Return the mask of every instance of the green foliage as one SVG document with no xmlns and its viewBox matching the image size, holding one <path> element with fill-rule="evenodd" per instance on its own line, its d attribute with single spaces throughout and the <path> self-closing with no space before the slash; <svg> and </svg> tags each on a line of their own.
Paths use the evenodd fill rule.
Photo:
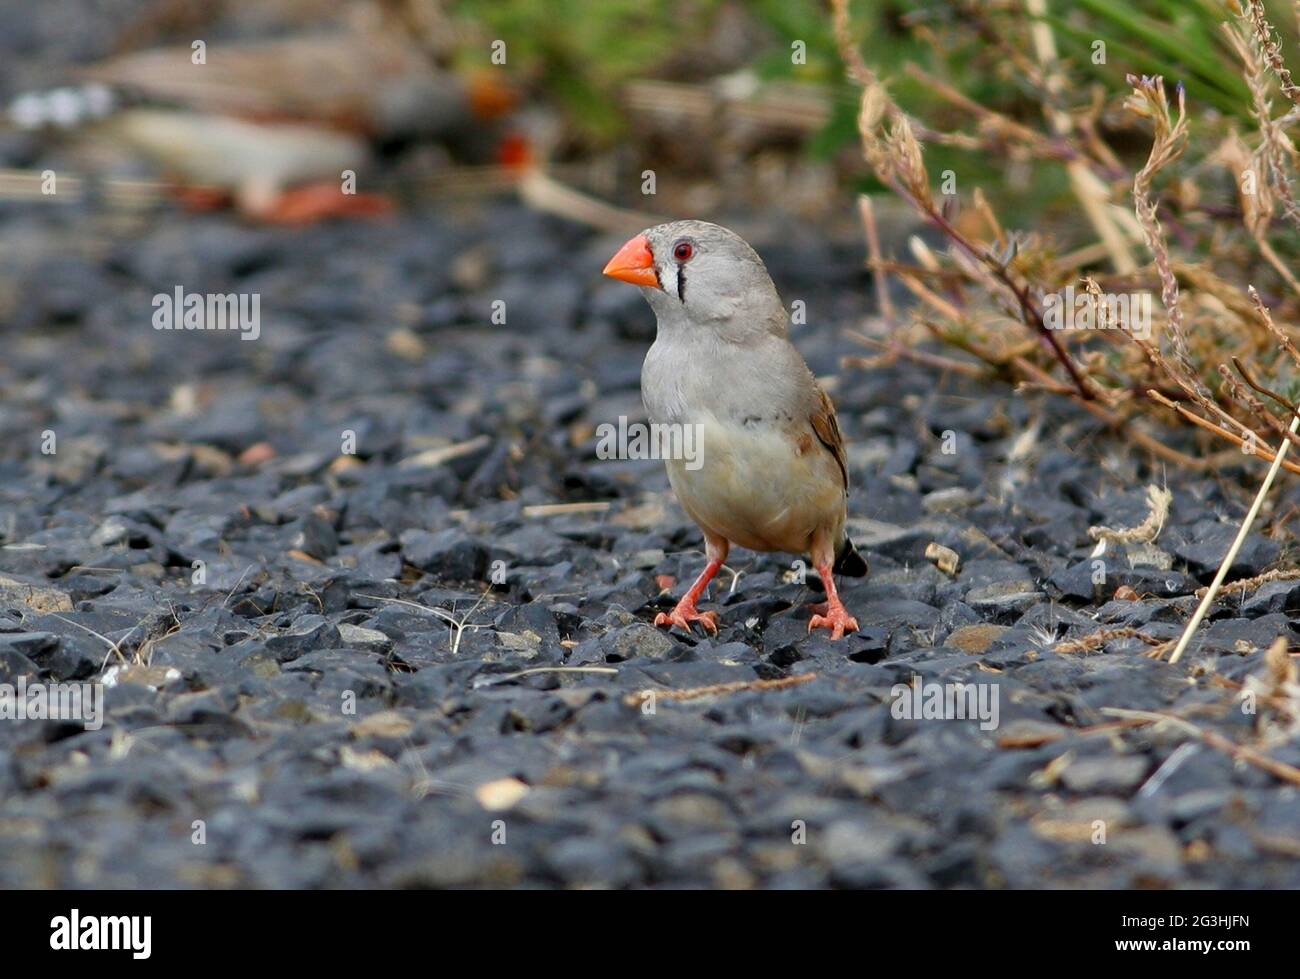
<svg viewBox="0 0 1300 979">
<path fill-rule="evenodd" d="M 451 15 L 475 25 L 486 38 L 507 42 L 507 66 L 514 77 L 527 79 L 567 110 L 571 122 L 590 138 L 607 139 L 618 132 L 623 122 L 617 105 L 618 84 L 625 80 L 651 73 L 677 53 L 684 38 L 701 38 L 720 0 L 487 0 L 456 0 L 448 5 Z M 482 54 L 473 59 L 481 65 Z"/>
<path fill-rule="evenodd" d="M 1062 54 L 1106 81 L 1110 86 L 1123 85 L 1125 72 L 1164 76 L 1169 83 L 1183 82 L 1191 104 L 1207 103 L 1229 114 L 1249 115 L 1249 93 L 1240 73 L 1240 68 L 1218 25 L 1232 16 L 1224 5 L 1214 0 L 1151 0 L 1141 13 L 1124 0 L 1075 0 L 1074 11 L 1064 16 L 1049 11 L 1048 20 L 1062 37 Z M 1097 39 L 1106 43 L 1107 59 L 1105 66 L 1093 65 L 1092 46 Z"/>
<path fill-rule="evenodd" d="M 500 38 L 507 43 L 509 72 L 564 109 L 573 132 L 596 144 L 614 142 L 627 132 L 617 95 L 623 82 L 640 76 L 703 80 L 723 70 L 709 64 L 709 34 L 728 0 L 447 0 L 450 13 L 475 28 L 475 46 Z M 1042 96 L 1006 56 L 1009 49 L 1032 56 L 1023 0 L 852 0 L 852 25 L 865 58 L 906 111 L 939 129 L 969 128 L 970 118 L 905 71 L 913 63 L 980 104 L 1036 127 L 1042 126 Z M 1224 0 L 1048 0 L 1047 21 L 1054 33 L 1062 66 L 1074 83 L 1067 89 L 1066 106 L 1085 100 L 1083 82 L 1099 83 L 1113 99 L 1127 92 L 1126 74 L 1162 74 L 1170 84 L 1183 83 L 1194 119 L 1207 107 L 1247 121 L 1251 102 L 1237 62 L 1219 27 L 1232 15 Z M 818 84 L 831 94 L 832 110 L 827 126 L 811 141 L 810 152 L 825 158 L 855 144 L 858 90 L 847 82 L 834 42 L 826 0 L 744 0 L 743 9 L 760 23 L 772 41 L 755 49 L 749 65 L 765 79 Z M 926 155 L 934 173 L 950 166 L 960 171 L 964 183 L 1003 188 L 1021 207 L 1042 208 L 1063 182 L 1035 171 L 1013 188 L 1005 186 L 1005 162 L 929 145 Z M 1270 13 L 1288 51 L 1295 45 L 1289 1 L 1269 0 Z M 793 64 L 790 44 L 802 41 L 807 62 Z M 464 51 L 465 61 L 482 65 L 484 50 Z M 1097 42 L 1104 43 L 1105 63 L 1096 63 Z M 868 178 L 861 189 L 877 189 Z"/>
<path fill-rule="evenodd" d="M 1008 61 L 1006 50 L 1018 50 L 1034 61 L 1023 0 L 852 0 L 852 22 L 863 56 L 907 112 L 939 128 L 969 129 L 970 119 L 902 70 L 908 62 L 916 64 L 975 102 L 1039 129 L 1043 123 L 1043 94 Z M 1223 0 L 1048 0 L 1046 21 L 1052 28 L 1064 72 L 1076 83 L 1067 89 L 1066 107 L 1086 99 L 1081 82 L 1100 84 L 1111 99 L 1128 92 L 1127 74 L 1163 75 L 1170 85 L 1183 84 L 1193 116 L 1208 106 L 1251 124 L 1251 101 L 1238 61 L 1219 26 L 1234 15 Z M 779 36 L 807 38 L 809 69 L 793 68 L 783 50 L 764 63 L 774 76 L 822 78 L 834 86 L 835 108 L 825 129 L 814 142 L 811 150 L 823 156 L 856 142 L 856 90 L 843 82 L 824 4 L 809 0 L 754 0 L 753 7 Z M 981 184 L 1009 214 L 1042 214 L 1068 187 L 1055 168 L 1032 167 L 1012 186 L 1005 179 L 1005 162 L 929 145 L 926 159 L 933 175 L 950 166 L 961 173 L 964 184 Z M 1295 50 L 1290 2 L 1270 2 L 1270 16 L 1287 50 Z M 874 180 L 859 189 L 875 190 Z"/>
</svg>

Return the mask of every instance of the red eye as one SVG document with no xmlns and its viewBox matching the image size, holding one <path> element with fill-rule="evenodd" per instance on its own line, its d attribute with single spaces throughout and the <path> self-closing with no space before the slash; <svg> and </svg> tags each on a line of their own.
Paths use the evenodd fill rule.
<svg viewBox="0 0 1300 979">
<path fill-rule="evenodd" d="M 673 255 L 676 260 L 683 263 L 692 257 L 694 249 L 692 244 L 687 241 L 678 241 L 673 248 Z"/>
</svg>

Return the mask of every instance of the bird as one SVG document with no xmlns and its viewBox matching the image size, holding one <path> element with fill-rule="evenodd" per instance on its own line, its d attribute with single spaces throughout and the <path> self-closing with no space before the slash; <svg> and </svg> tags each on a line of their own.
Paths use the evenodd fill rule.
<svg viewBox="0 0 1300 979">
<path fill-rule="evenodd" d="M 158 162 L 179 182 L 181 199 L 195 206 L 211 206 L 231 199 L 244 214 L 271 222 L 300 223 L 335 214 L 374 214 L 388 210 L 386 198 L 344 186 L 346 172 L 363 172 L 375 147 L 431 137 L 482 152 L 485 138 L 502 155 L 506 144 L 494 123 L 514 107 L 514 91 L 487 72 L 465 79 L 437 66 L 384 4 L 375 12 L 359 6 L 345 28 L 264 40 L 233 41 L 197 51 L 189 46 L 153 49 L 119 56 L 83 69 L 81 85 L 19 95 L 8 108 L 9 123 L 24 129 L 93 127 Z"/>
<path fill-rule="evenodd" d="M 639 286 L 657 319 L 657 335 L 645 358 L 641 375 L 642 400 L 651 425 L 696 426 L 699 459 L 666 458 L 668 477 L 677 500 L 704 535 L 707 565 L 670 613 L 658 613 L 654 625 L 690 629 L 695 621 L 708 633 L 717 634 L 717 613 L 697 608 L 698 599 L 725 562 L 732 544 L 756 551 L 807 553 L 824 586 L 827 602 L 814 608 L 808 629 L 826 628 L 835 640 L 859 628 L 839 597 L 833 575 L 866 576 L 869 567 L 845 531 L 849 480 L 845 445 L 832 403 L 788 337 L 789 316 L 761 258 L 743 238 L 718 224 L 684 219 L 654 226 L 629 239 L 608 262 L 602 274 Z"/>
</svg>

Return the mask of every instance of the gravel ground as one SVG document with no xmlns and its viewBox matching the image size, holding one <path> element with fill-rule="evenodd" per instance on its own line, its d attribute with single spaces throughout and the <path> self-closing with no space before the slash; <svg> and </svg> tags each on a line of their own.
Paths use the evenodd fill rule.
<svg viewBox="0 0 1300 979">
<path fill-rule="evenodd" d="M 704 607 L 720 607 L 723 628 L 710 640 L 651 627 L 702 565 L 702 539 L 672 499 L 660 463 L 598 460 L 594 427 L 641 413 L 638 380 L 654 319 L 636 290 L 597 275 L 619 242 L 506 204 L 293 232 L 164 209 L 135 217 L 54 203 L 0 206 L 0 683 L 103 681 L 104 724 L 0 720 L 0 887 L 339 887 L 468 886 L 737 887 L 1300 887 L 1298 789 L 1262 763 L 1300 764 L 1263 652 L 1300 615 L 1300 581 L 1280 580 L 1221 598 L 1191 652 L 1175 667 L 1146 654 L 1179 632 L 1248 502 L 1233 472 L 1196 477 L 1147 465 L 1079 413 L 902 364 L 868 373 L 839 367 L 870 294 L 857 241 L 829 245 L 817 227 L 746 225 L 786 299 L 809 304 L 794 339 L 817 373 L 829 377 L 849 446 L 852 530 L 873 574 L 841 585 L 862 630 L 840 642 L 805 634 L 817 579 L 800 584 L 791 556 L 735 552 Z M 61 63 L 102 56 L 119 24 L 71 0 L 14 9 L 0 41 L 3 89 L 58 82 Z M 261 335 L 154 330 L 152 298 L 175 290 L 260 295 Z M 1149 483 L 1172 490 L 1168 518 L 1153 546 L 1111 544 L 1096 565 L 1089 526 L 1134 527 L 1147 518 Z M 914 677 L 922 699 L 944 684 L 971 684 L 987 722 L 903 716 Z M 73 165 L 72 150 L 0 133 L 0 166 Z M 1290 535 L 1249 538 L 1233 577 L 1294 565 Z M 1238 762 L 1188 728 L 1105 710 L 1176 712 L 1205 732 L 1256 746 L 1259 756 Z M 1300 494 L 1284 476 L 1269 513 L 1284 525 Z M 934 541 L 960 556 L 951 573 L 925 557 Z M 1264 694 L 1254 715 L 1241 710 L 1241 685 Z"/>
<path fill-rule="evenodd" d="M 1245 509 L 1239 489 L 1167 473 L 1173 505 L 1153 548 L 1110 545 L 1096 576 L 1089 526 L 1134 527 L 1148 514 L 1145 485 L 1164 481 L 1075 414 L 902 366 L 870 372 L 837 368 L 867 295 L 856 246 L 819 243 L 812 230 L 759 244 L 787 301 L 809 296 L 809 322 L 795 338 L 817 373 L 829 374 L 850 449 L 852 529 L 873 573 L 842 588 L 862 630 L 840 642 L 805 634 L 816 582 L 797 583 L 789 556 L 736 552 L 710 599 L 723 613 L 716 639 L 664 633 L 649 625 L 701 566 L 701 538 L 673 501 L 660 463 L 597 460 L 593 426 L 639 412 L 638 369 L 654 323 L 638 292 L 595 274 L 618 242 L 501 203 L 464 217 L 426 212 L 384 223 L 327 226 L 307 234 L 245 227 L 229 216 L 166 215 L 131 229 L 70 207 L 0 209 L 5 347 L 0 382 L 0 682 L 106 679 L 103 728 L 54 721 L 0 722 L 0 885 L 73 887 L 522 885 L 543 886 L 1298 886 L 1296 788 L 1169 725 L 1085 734 L 1111 708 L 1173 712 L 1240 742 L 1273 715 L 1243 713 L 1235 685 L 1265 673 L 1263 648 L 1294 629 L 1300 582 L 1283 580 L 1220 600 L 1195 650 L 1175 667 L 1146 656 L 1151 642 L 1175 637 Z M 151 295 L 188 289 L 261 295 L 261 337 L 153 330 Z M 998 704 L 997 723 L 900 717 L 893 688 L 917 677 L 927 684 L 969 683 Z M 1286 561 L 1279 542 L 1252 536 L 1233 574 L 1246 577 Z M 1059 640 L 1128 627 L 1089 652 L 1062 651 Z M 951 575 L 924 558 L 933 541 L 961 556 Z M 748 683 L 691 700 L 639 693 Z M 1300 766 L 1300 744 L 1281 736 L 1263 752 Z M 1275 498 L 1279 514 L 1298 497 L 1285 483 Z M 494 299 L 506 300 L 506 324 L 489 323 Z"/>
</svg>

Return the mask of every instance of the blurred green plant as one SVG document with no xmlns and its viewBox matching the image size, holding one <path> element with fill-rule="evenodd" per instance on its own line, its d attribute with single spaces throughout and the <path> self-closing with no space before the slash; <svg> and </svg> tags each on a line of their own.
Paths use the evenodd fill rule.
<svg viewBox="0 0 1300 979">
<path fill-rule="evenodd" d="M 861 87 L 858 133 L 862 160 L 948 246 L 942 249 L 913 238 L 911 263 L 871 255 L 879 275 L 893 274 L 918 302 L 902 319 L 880 303 L 890 328 L 888 341 L 863 337 L 882 354 L 859 361 L 864 368 L 905 355 L 945 370 L 1013 381 L 1019 389 L 1065 396 L 1152 456 L 1193 470 L 1218 471 L 1251 455 L 1300 472 L 1270 445 L 1300 444 L 1293 421 L 1300 362 L 1300 278 L 1293 272 L 1300 215 L 1291 129 L 1300 114 L 1300 92 L 1287 57 L 1294 44 L 1279 36 L 1277 13 L 1262 0 L 1240 0 L 1229 7 L 1196 0 L 1164 13 L 1195 16 L 1182 51 L 1152 39 L 1154 6 L 1138 17 L 1103 0 L 1081 0 L 1071 15 L 1101 16 L 1126 38 L 1141 37 L 1156 59 L 1177 58 L 1181 78 L 1132 71 L 1122 107 L 1105 85 L 1084 85 L 1082 63 L 1057 41 L 1048 0 L 971 3 L 948 11 L 975 18 L 946 36 L 925 68 L 908 71 L 966 118 L 952 132 L 891 93 L 851 15 L 852 0 L 831 0 L 836 44 L 847 74 Z M 936 197 L 929 147 L 949 143 L 980 157 L 1014 160 L 1021 170 L 1069 173 L 1075 213 L 1057 227 L 1019 197 L 1020 180 L 1000 181 L 1019 206 L 1009 223 L 963 173 L 967 189 L 959 205 L 955 189 Z M 977 100 L 941 74 L 963 35 L 1006 61 L 1002 80 L 1031 79 L 1038 104 L 1034 122 Z M 1189 454 L 1166 441 L 1161 425 L 1188 423 L 1219 441 L 1211 452 Z M 1245 108 L 1216 106 L 1233 88 L 1219 69 L 1221 37 L 1240 75 Z M 1081 297 L 1092 318 L 1064 329 L 1052 311 L 1067 300 L 1076 311 Z M 1093 25 L 1073 36 L 1090 51 L 1107 50 L 1106 36 Z M 1144 306 L 1157 295 L 1165 313 L 1153 320 Z M 1147 152 L 1135 155 L 1132 135 L 1146 132 Z M 1098 57 L 1094 67 L 1113 72 L 1119 59 Z M 862 207 L 870 242 L 876 208 Z"/>
<path fill-rule="evenodd" d="M 507 41 L 507 63 L 513 76 L 536 86 L 566 111 L 572 124 L 587 138 L 605 142 L 620 132 L 624 124 L 617 99 L 620 82 L 650 74 L 671 59 L 685 36 L 701 36 L 721 0 L 482 0 L 453 0 L 447 10 L 458 19 L 474 25 L 487 38 Z M 482 64 L 480 53 L 474 63 Z"/>
<path fill-rule="evenodd" d="M 1012 55 L 1028 48 L 1026 0 L 849 0 L 862 55 L 908 112 L 958 129 L 968 120 L 908 66 L 916 66 L 976 103 L 1012 119 L 1039 124 L 1044 100 Z M 1074 80 L 1095 83 L 1106 98 L 1117 100 L 1128 92 L 1127 75 L 1160 75 L 1186 89 L 1189 107 L 1215 109 L 1220 114 L 1253 126 L 1250 94 L 1242 77 L 1240 64 L 1220 25 L 1234 16 L 1233 0 L 1047 0 L 1046 23 L 1052 28 L 1062 69 Z M 816 80 L 830 86 L 834 107 L 827 125 L 810 146 L 813 152 L 825 157 L 857 142 L 857 96 L 843 75 L 823 3 L 818 0 L 754 0 L 751 7 L 779 37 L 805 39 L 808 49 L 808 67 L 793 66 L 784 47 L 760 55 L 755 64 L 765 77 Z M 1042 215 L 1059 202 L 1068 207 L 1068 185 L 1058 168 L 1034 167 L 1008 186 L 1004 160 L 989 160 L 946 146 L 930 144 L 926 152 L 936 170 L 959 166 L 967 179 L 988 187 L 1012 215 Z M 1266 4 L 1284 47 L 1292 50 L 1297 41 L 1288 0 L 1268 0 Z M 1088 97 L 1083 86 L 1062 99 L 1065 108 Z M 869 177 L 858 188 L 870 192 L 880 187 Z"/>
<path fill-rule="evenodd" d="M 1074 0 L 1073 10 L 1063 15 L 1049 9 L 1047 20 L 1058 31 L 1063 47 L 1072 53 L 1080 67 L 1096 68 L 1096 74 L 1122 90 L 1125 72 L 1151 75 L 1158 74 L 1183 83 L 1191 103 L 1205 102 L 1229 114 L 1248 118 L 1249 95 L 1236 61 L 1219 25 L 1233 15 L 1222 0 L 1148 0 L 1141 12 L 1123 0 Z M 1091 52 L 1094 41 L 1104 41 L 1108 50 L 1105 65 L 1094 65 Z"/>
<path fill-rule="evenodd" d="M 735 67 L 710 59 L 711 39 L 720 14 L 740 10 L 770 40 L 755 46 L 748 66 L 765 80 L 816 84 L 828 92 L 832 108 L 827 125 L 810 141 L 809 152 L 825 159 L 856 143 L 857 96 L 842 70 L 823 0 L 446 0 L 448 12 L 473 29 L 476 50 L 465 58 L 482 65 L 481 41 L 506 40 L 511 74 L 560 107 L 580 143 L 605 146 L 626 136 L 629 127 L 618 98 L 623 82 L 646 77 L 702 81 Z M 970 120 L 926 80 L 927 75 L 1002 116 L 1039 125 L 1044 101 L 1016 54 L 1030 60 L 1026 0 L 850 0 L 862 54 L 904 109 L 943 128 L 960 128 Z M 1250 99 L 1236 58 L 1219 25 L 1233 15 L 1227 0 L 1048 0 L 1045 21 L 1053 31 L 1062 70 L 1074 83 L 1059 99 L 1066 110 L 1089 98 L 1088 81 L 1107 98 L 1118 101 L 1128 90 L 1126 75 L 1159 75 L 1184 85 L 1192 109 L 1214 108 L 1220 116 L 1250 123 Z M 1006 162 L 931 142 L 927 151 L 936 169 L 959 168 L 966 179 L 982 184 L 1014 212 L 1044 214 L 1069 194 L 1059 169 L 1031 167 L 1007 182 Z M 1273 23 L 1287 48 L 1297 41 L 1287 0 L 1267 0 Z M 791 43 L 801 41 L 807 58 L 800 64 L 791 59 Z M 863 177 L 857 190 L 880 190 L 874 177 Z"/>
</svg>

